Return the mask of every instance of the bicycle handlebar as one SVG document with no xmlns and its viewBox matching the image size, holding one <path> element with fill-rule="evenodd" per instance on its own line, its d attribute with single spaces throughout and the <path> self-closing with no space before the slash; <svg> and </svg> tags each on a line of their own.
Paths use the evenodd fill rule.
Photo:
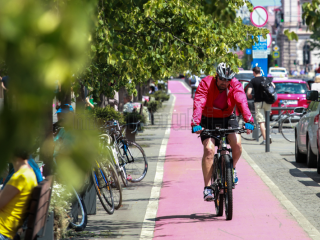
<svg viewBox="0 0 320 240">
<path fill-rule="evenodd" d="M 207 135 L 212 135 L 214 133 L 219 133 L 223 135 L 226 134 L 228 134 L 236 132 L 242 134 L 240 133 L 245 133 L 247 129 L 243 128 L 242 128 L 238 127 L 240 128 L 224 129 L 211 129 L 213 130 L 208 129 L 204 129 L 200 134 L 200 136 Z"/>
</svg>

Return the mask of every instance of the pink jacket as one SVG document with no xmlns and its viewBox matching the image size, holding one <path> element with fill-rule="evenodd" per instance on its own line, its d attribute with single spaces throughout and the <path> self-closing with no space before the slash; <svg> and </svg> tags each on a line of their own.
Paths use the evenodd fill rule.
<svg viewBox="0 0 320 240">
<path fill-rule="evenodd" d="M 201 116 L 203 115 L 207 117 L 219 118 L 228 117 L 232 114 L 236 105 L 242 114 L 245 121 L 250 122 L 248 121 L 254 122 L 253 118 L 249 109 L 248 106 L 246 95 L 240 82 L 235 78 L 232 79 L 229 86 L 227 90 L 227 102 L 228 106 L 226 109 L 222 110 L 213 107 L 213 104 L 216 98 L 219 94 L 219 91 L 216 84 L 216 78 L 211 76 L 206 76 L 200 83 L 196 91 L 194 99 L 193 111 L 193 115 L 192 119 L 191 126 L 199 125 L 201 121 Z"/>
</svg>

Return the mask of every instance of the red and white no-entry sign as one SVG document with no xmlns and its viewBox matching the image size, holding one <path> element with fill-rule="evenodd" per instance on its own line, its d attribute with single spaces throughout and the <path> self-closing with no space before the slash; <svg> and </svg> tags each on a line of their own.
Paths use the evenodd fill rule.
<svg viewBox="0 0 320 240">
<path fill-rule="evenodd" d="M 253 12 L 251 12 L 250 17 L 252 24 L 257 27 L 262 27 L 266 24 L 268 19 L 268 15 L 267 11 L 264 7 L 260 6 L 258 6 L 253 9 Z"/>
</svg>

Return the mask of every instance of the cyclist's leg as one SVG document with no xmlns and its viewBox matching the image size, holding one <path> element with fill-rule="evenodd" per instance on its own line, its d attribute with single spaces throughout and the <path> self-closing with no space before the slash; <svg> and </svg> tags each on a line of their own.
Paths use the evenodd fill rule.
<svg viewBox="0 0 320 240">
<path fill-rule="evenodd" d="M 202 161 L 202 168 L 204 180 L 204 186 L 207 187 L 211 185 L 210 179 L 211 181 L 212 171 L 213 159 L 215 152 L 215 140 L 211 138 L 207 138 L 202 141 L 204 147 L 204 151 Z"/>
<path fill-rule="evenodd" d="M 240 134 L 232 133 L 234 134 L 230 134 L 227 136 L 229 144 L 232 150 L 233 166 L 235 168 L 238 161 L 239 160 L 242 153 L 241 139 L 241 135 Z"/>
</svg>

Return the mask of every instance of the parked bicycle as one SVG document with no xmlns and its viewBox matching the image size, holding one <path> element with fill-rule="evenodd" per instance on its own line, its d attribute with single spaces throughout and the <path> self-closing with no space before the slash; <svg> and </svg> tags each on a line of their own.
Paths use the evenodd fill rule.
<svg viewBox="0 0 320 240">
<path fill-rule="evenodd" d="M 133 182 L 138 182 L 142 180 L 146 176 L 148 168 L 147 160 L 144 152 L 142 148 L 139 144 L 127 140 L 123 135 L 126 125 L 120 126 L 118 121 L 115 120 L 111 122 L 107 122 L 105 126 L 108 135 L 112 136 L 112 142 L 108 147 L 114 161 L 116 169 L 120 175 L 123 182 L 124 186 L 128 186 L 128 181 Z M 136 125 L 134 132 L 137 130 L 139 122 L 135 123 L 130 123 Z"/>
<path fill-rule="evenodd" d="M 270 134 L 274 134 L 281 133 L 282 135 L 286 140 L 290 142 L 294 142 L 295 140 L 295 136 L 294 134 L 295 128 L 299 121 L 300 117 L 300 115 L 293 112 L 293 110 L 286 110 L 285 108 L 289 107 L 287 101 L 288 100 L 282 100 L 281 104 L 283 104 L 284 109 L 280 111 L 279 110 L 279 115 L 275 116 L 270 122 Z M 255 139 L 253 133 L 252 133 L 248 135 L 242 135 L 241 137 L 246 140 L 253 141 L 251 140 L 256 140 L 256 137 Z M 239 126 L 243 125 L 245 123 L 241 114 L 238 117 Z M 259 139 L 262 135 L 261 133 L 259 124 L 257 124 L 258 135 Z"/>
<path fill-rule="evenodd" d="M 209 136 L 221 142 L 217 152 L 214 156 L 213 162 L 211 182 L 211 189 L 213 190 L 214 196 L 215 207 L 217 216 L 222 216 L 223 214 L 224 204 L 225 206 L 225 214 L 227 220 L 232 220 L 233 214 L 233 195 L 232 191 L 234 187 L 233 168 L 232 149 L 227 146 L 227 134 L 235 133 L 236 132 L 240 134 L 246 132 L 246 129 L 242 128 L 226 129 L 218 129 L 210 130 L 206 129 L 201 132 L 200 136 Z"/>
</svg>

